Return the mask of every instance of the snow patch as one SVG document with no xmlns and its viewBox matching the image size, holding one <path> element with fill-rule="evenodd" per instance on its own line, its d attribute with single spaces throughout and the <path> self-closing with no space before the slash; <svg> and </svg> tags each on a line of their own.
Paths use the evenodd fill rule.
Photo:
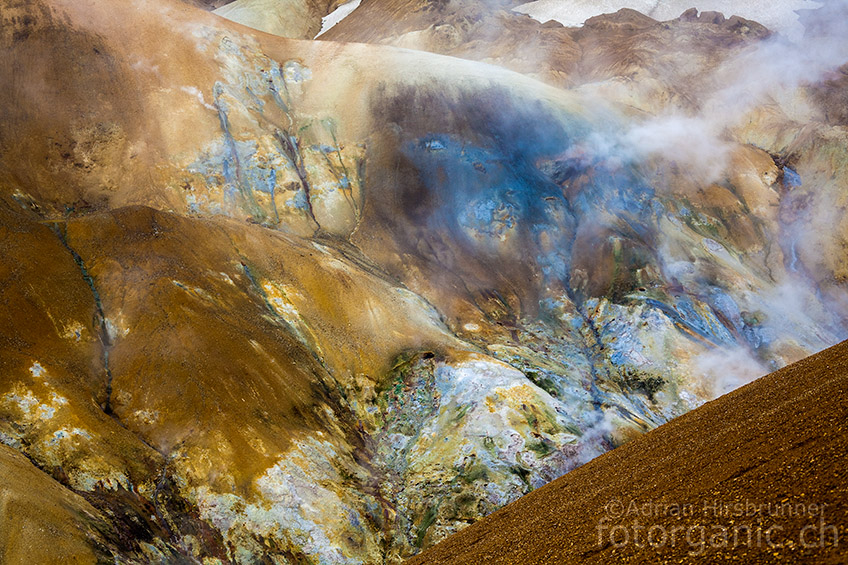
<svg viewBox="0 0 848 565">
<path fill-rule="evenodd" d="M 322 27 L 319 33 L 315 37 L 316 39 L 333 27 L 352 13 L 355 9 L 359 7 L 361 0 L 352 0 L 337 7 L 333 12 L 322 18 Z"/>
</svg>

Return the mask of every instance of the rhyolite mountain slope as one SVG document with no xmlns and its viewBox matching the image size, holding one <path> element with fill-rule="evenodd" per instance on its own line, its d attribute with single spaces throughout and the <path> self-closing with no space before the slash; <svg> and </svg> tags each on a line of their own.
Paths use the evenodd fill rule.
<svg viewBox="0 0 848 565">
<path fill-rule="evenodd" d="M 0 288 L 4 305 L 0 319 L 0 442 L 29 459 L 20 481 L 0 483 L 4 500 L 23 500 L 26 486 L 50 483 L 41 496 L 64 509 L 45 515 L 46 530 L 19 526 L 28 517 L 4 505 L 0 531 L 21 530 L 2 559 L 26 563 L 29 547 L 47 547 L 58 530 L 74 541 L 55 546 L 56 561 L 116 556 L 129 562 L 195 560 L 349 563 L 398 562 L 613 447 L 754 378 L 834 344 L 846 336 L 846 134 L 834 53 L 828 51 L 785 80 L 789 56 L 774 70 L 767 31 L 752 22 L 690 16 L 662 24 L 628 10 L 588 22 L 575 37 L 581 52 L 568 90 L 498 66 L 384 45 L 291 40 L 256 32 L 184 3 L 159 1 L 0 0 L 0 111 Z M 531 29 L 549 29 L 516 14 Z"/>
<path fill-rule="evenodd" d="M 312 39 L 321 31 L 322 19 L 341 3 L 337 0 L 235 0 L 215 10 L 216 14 L 228 19 L 268 33 L 295 39 Z"/>
</svg>

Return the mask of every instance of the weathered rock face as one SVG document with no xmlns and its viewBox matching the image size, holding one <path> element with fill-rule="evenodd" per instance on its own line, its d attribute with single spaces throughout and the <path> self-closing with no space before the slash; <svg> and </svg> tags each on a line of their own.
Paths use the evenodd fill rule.
<svg viewBox="0 0 848 565">
<path fill-rule="evenodd" d="M 831 82 L 791 89 L 771 104 L 751 103 L 726 123 L 720 146 L 697 136 L 702 120 L 671 119 L 665 110 L 707 107 L 716 92 L 714 69 L 766 36 L 754 23 L 657 22 L 626 12 L 590 22 L 574 36 L 582 48 L 578 88 L 566 91 L 491 65 L 383 46 L 293 41 L 257 34 L 181 4 L 0 0 L 3 6 L 0 147 L 2 339 L 0 343 L 0 441 L 29 458 L 22 480 L 0 487 L 16 501 L 28 484 L 44 483 L 49 504 L 63 505 L 55 526 L 72 532 L 67 552 L 91 561 L 111 553 L 139 563 L 157 559 L 339 563 L 396 562 L 587 460 L 740 384 L 845 338 L 845 237 L 846 135 Z M 49 542 L 49 535 L 26 527 L 16 547 Z M 671 37 L 683 46 L 671 56 L 658 47 Z M 26 518 L 7 511 L 2 531 Z M 659 80 L 658 62 L 673 69 Z"/>
<path fill-rule="evenodd" d="M 568 87 L 610 80 L 621 93 L 656 105 L 693 103 L 698 97 L 705 71 L 710 71 L 748 42 L 768 36 L 768 30 L 758 23 L 735 16 L 728 18 L 716 13 L 700 13 L 691 10 L 668 22 L 659 22 L 637 11 L 628 9 L 588 19 L 581 28 L 567 28 L 553 21 L 541 24 L 511 10 L 515 2 L 439 2 L 364 0 L 356 10 L 319 38 L 323 40 L 377 43 L 417 49 L 495 64 L 528 75 L 555 86 Z M 392 21 L 391 26 L 374 26 L 373 21 Z"/>
<path fill-rule="evenodd" d="M 702 17 L 713 19 L 722 19 L 726 16 L 737 15 L 760 23 L 772 30 L 794 38 L 803 35 L 804 29 L 798 13 L 821 7 L 808 0 L 783 0 L 776 2 L 761 0 L 753 0 L 742 4 L 728 0 L 703 0 L 697 3 L 697 10 L 688 0 L 657 2 L 653 0 L 535 0 L 515 8 L 515 12 L 526 13 L 541 22 L 553 20 L 568 26 L 579 27 L 587 20 L 601 13 L 611 13 L 624 9 L 635 10 L 659 21 L 674 19 L 685 12 L 689 15 L 702 11 Z"/>
</svg>

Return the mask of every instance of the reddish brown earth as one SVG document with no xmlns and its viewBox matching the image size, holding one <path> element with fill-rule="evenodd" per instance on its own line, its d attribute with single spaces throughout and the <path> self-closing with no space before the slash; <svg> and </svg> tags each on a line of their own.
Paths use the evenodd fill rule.
<svg viewBox="0 0 848 565">
<path fill-rule="evenodd" d="M 409 564 L 526 563 L 722 563 L 845 563 L 848 558 L 848 425 L 848 342 L 844 342 L 709 403 L 593 461 L 513 503 L 411 559 Z"/>
</svg>

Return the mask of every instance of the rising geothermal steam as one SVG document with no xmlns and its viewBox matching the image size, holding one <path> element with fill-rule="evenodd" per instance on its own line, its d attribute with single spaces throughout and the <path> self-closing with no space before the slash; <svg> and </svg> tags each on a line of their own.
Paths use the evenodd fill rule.
<svg viewBox="0 0 848 565">
<path fill-rule="evenodd" d="M 751 111 L 762 104 L 786 99 L 804 84 L 815 83 L 848 61 L 848 4 L 848 0 L 836 0 L 823 9 L 811 11 L 805 22 L 807 33 L 800 41 L 794 42 L 781 35 L 775 35 L 748 47 L 714 71 L 710 81 L 715 87 L 704 99 L 697 112 L 688 114 L 675 110 L 637 124 L 615 139 L 602 144 L 619 155 L 635 161 L 658 157 L 687 168 L 694 178 L 706 183 L 718 180 L 727 168 L 732 142 L 728 132 L 742 123 Z"/>
</svg>

